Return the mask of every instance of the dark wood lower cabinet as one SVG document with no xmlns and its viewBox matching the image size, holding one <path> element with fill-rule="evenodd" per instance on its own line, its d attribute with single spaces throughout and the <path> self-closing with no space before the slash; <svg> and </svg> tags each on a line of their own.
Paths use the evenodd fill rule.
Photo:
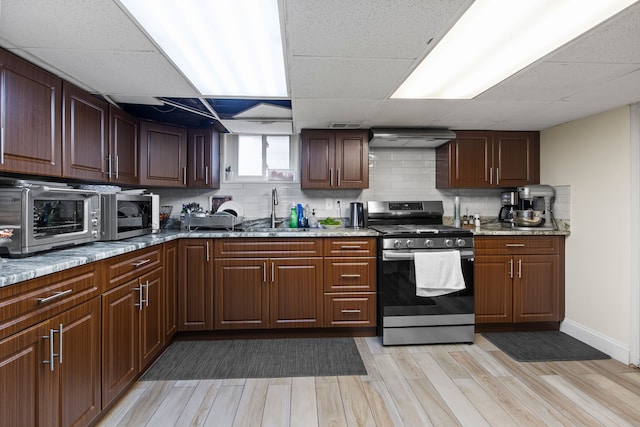
<svg viewBox="0 0 640 427">
<path fill-rule="evenodd" d="M 178 306 L 178 260 L 179 254 L 178 245 L 178 241 L 172 241 L 164 244 L 164 260 L 163 267 L 165 275 L 164 279 L 165 287 L 164 291 L 165 305 L 164 325 L 165 343 L 169 343 L 178 331 L 178 314 L 177 310 Z"/>
<path fill-rule="evenodd" d="M 3 426 L 80 426 L 89 425 L 101 412 L 100 389 L 101 364 L 100 359 L 100 298 L 95 298 L 52 318 L 14 335 L 0 342 L 0 408 Z"/>
<path fill-rule="evenodd" d="M 223 259 L 215 261 L 216 282 L 215 291 L 215 329 L 223 329 L 294 328 L 323 326 L 323 287 L 322 258 L 288 258 L 282 259 Z"/>
<path fill-rule="evenodd" d="M 180 239 L 179 244 L 178 290 L 178 331 L 213 330 L 213 241 L 209 239 Z"/>
</svg>

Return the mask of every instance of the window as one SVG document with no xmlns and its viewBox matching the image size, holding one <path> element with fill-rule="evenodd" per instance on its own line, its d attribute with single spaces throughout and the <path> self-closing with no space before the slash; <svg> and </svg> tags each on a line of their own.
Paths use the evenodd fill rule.
<svg viewBox="0 0 640 427">
<path fill-rule="evenodd" d="M 256 182 L 271 180 L 297 181 L 298 157 L 298 140 L 297 136 L 281 135 L 253 135 L 223 134 L 223 141 L 225 173 L 224 181 L 233 181 Z"/>
</svg>

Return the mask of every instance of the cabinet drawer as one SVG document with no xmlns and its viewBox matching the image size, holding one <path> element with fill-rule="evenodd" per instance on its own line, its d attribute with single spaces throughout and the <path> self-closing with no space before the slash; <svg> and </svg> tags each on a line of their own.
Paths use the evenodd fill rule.
<svg viewBox="0 0 640 427">
<path fill-rule="evenodd" d="M 2 315 L 0 326 L 0 339 L 37 323 L 80 303 L 99 295 L 102 291 L 99 264 L 93 263 L 87 265 L 74 268 L 3 288 L 0 291 L 0 311 Z"/>
<path fill-rule="evenodd" d="M 324 264 L 325 276 L 324 288 L 326 292 L 361 292 L 376 291 L 376 285 L 375 258 L 348 258 L 325 258 Z"/>
<path fill-rule="evenodd" d="M 324 244 L 324 250 L 325 256 L 376 256 L 376 242 L 375 238 L 356 238 L 326 238 Z"/>
<path fill-rule="evenodd" d="M 214 258 L 238 258 L 293 257 L 313 257 L 322 256 L 322 239 L 307 238 L 291 239 L 261 239 L 238 238 L 236 239 L 225 239 L 215 240 L 214 245 Z"/>
<path fill-rule="evenodd" d="M 376 293 L 326 293 L 324 297 L 325 323 L 325 327 L 374 327 L 376 324 Z"/>
<path fill-rule="evenodd" d="M 563 252 L 564 240 L 564 236 L 476 236 L 474 239 L 475 255 L 528 254 L 559 254 Z"/>
<path fill-rule="evenodd" d="M 108 282 L 108 289 L 111 289 L 124 281 L 127 281 L 160 266 L 162 262 L 161 253 L 162 249 L 162 245 L 157 245 L 152 248 L 140 250 L 113 258 L 105 262 L 105 267 L 106 271 L 105 275 Z"/>
</svg>

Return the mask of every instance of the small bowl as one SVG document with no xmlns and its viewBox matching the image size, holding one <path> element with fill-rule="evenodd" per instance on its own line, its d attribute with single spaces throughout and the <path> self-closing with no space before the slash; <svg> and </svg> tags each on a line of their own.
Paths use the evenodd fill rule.
<svg viewBox="0 0 640 427">
<path fill-rule="evenodd" d="M 513 210 L 513 222 L 515 226 L 533 227 L 537 226 L 541 224 L 543 220 L 543 212 L 535 210 Z"/>
<path fill-rule="evenodd" d="M 342 223 L 338 224 L 325 224 L 319 223 L 319 225 L 321 228 L 330 229 L 335 229 L 342 228 L 344 227 Z"/>
</svg>

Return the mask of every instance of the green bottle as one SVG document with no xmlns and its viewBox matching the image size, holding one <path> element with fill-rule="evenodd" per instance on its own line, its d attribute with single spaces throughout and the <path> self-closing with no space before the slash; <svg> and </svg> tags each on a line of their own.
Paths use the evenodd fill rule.
<svg viewBox="0 0 640 427">
<path fill-rule="evenodd" d="M 291 209 L 290 220 L 290 228 L 298 228 L 298 218 L 297 209 L 294 205 Z"/>
</svg>

